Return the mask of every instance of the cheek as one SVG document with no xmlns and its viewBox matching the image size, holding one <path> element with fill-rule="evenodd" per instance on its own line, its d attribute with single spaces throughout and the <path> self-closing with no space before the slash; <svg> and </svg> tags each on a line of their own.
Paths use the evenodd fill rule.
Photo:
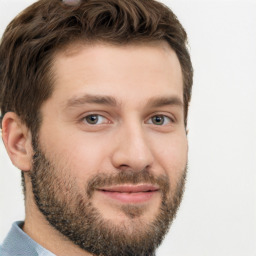
<svg viewBox="0 0 256 256">
<path fill-rule="evenodd" d="M 65 170 L 72 177 L 74 177 L 79 185 L 84 187 L 85 182 L 93 176 L 98 173 L 104 171 L 103 168 L 107 153 L 106 146 L 103 141 L 89 136 L 69 136 L 68 137 L 66 133 L 66 138 L 59 135 L 55 136 L 55 140 L 45 139 L 43 144 L 44 146 L 44 152 L 46 152 L 48 158 L 56 163 L 59 169 Z"/>
<path fill-rule="evenodd" d="M 158 141 L 158 146 L 153 147 L 156 149 L 158 148 L 158 150 L 155 150 L 156 161 L 159 166 L 163 169 L 168 176 L 169 176 L 171 184 L 175 183 L 179 180 L 183 173 L 186 167 L 187 161 L 187 155 L 188 151 L 187 138 L 185 134 L 180 134 L 179 136 L 175 135 L 170 135 L 169 138 L 166 138 L 161 141 Z"/>
</svg>

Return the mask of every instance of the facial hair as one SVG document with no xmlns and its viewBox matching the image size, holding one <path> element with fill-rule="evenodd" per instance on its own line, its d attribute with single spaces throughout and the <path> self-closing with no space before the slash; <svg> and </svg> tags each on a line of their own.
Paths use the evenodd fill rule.
<svg viewBox="0 0 256 256">
<path fill-rule="evenodd" d="M 33 167 L 29 175 L 30 176 L 35 203 L 50 225 L 75 244 L 86 251 L 94 255 L 101 256 L 151 256 L 155 255 L 156 248 L 160 245 L 171 223 L 175 216 L 180 204 L 183 194 L 187 169 L 183 170 L 181 177 L 177 183 L 174 191 L 171 189 L 168 178 L 164 175 L 156 177 L 148 170 L 136 171 L 132 170 L 118 171 L 113 174 L 104 173 L 98 174 L 90 178 L 85 186 L 84 191 L 79 191 L 75 178 L 69 175 L 68 167 L 62 163 L 62 167 L 57 161 L 51 160 L 41 150 L 38 143 L 34 141 L 34 148 Z M 129 221 L 129 225 L 122 223 L 117 224 L 110 220 L 105 219 L 102 213 L 92 204 L 94 191 L 101 186 L 106 186 L 126 184 L 138 184 L 141 183 L 150 183 L 159 187 L 161 194 L 161 204 L 153 221 L 149 223 L 143 221 L 143 207 L 136 205 L 123 205 L 121 209 Z"/>
</svg>

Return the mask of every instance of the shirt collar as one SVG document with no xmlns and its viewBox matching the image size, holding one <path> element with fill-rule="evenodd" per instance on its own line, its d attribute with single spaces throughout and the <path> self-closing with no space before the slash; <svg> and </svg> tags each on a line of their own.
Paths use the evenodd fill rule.
<svg viewBox="0 0 256 256">
<path fill-rule="evenodd" d="M 27 255 L 46 256 L 54 256 L 56 255 L 52 253 L 44 248 L 27 235 L 22 229 L 23 224 L 25 223 L 22 221 L 18 221 L 14 223 L 13 224 L 9 232 L 2 245 L 1 252 L 2 254 L 7 256 L 10 255 L 29 256 Z"/>
</svg>

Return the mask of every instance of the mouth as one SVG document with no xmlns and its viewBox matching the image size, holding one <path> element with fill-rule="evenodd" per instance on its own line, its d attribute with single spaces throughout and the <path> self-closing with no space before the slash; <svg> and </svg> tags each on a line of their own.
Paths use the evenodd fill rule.
<svg viewBox="0 0 256 256">
<path fill-rule="evenodd" d="M 159 192 L 159 188 L 156 186 L 150 184 L 146 184 L 132 185 L 126 184 L 127 185 L 122 185 L 107 187 L 103 187 L 96 190 L 101 193 L 103 195 L 111 199 L 118 201 L 122 203 L 141 203 L 149 201 L 155 194 Z"/>
</svg>

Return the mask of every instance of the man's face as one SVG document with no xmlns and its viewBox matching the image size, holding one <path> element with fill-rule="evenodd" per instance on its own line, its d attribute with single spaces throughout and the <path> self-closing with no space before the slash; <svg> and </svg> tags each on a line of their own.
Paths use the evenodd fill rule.
<svg viewBox="0 0 256 256">
<path fill-rule="evenodd" d="M 113 255 L 135 255 L 134 252 L 149 256 L 160 243 L 180 203 L 184 184 L 187 160 L 187 141 L 184 123 L 182 71 L 177 56 L 167 43 L 159 42 L 158 43 L 117 46 L 105 44 L 85 45 L 77 44 L 57 54 L 53 66 L 54 80 L 54 91 L 51 97 L 42 105 L 41 112 L 43 120 L 37 137 L 35 148 L 34 164 L 31 176 L 33 190 L 37 206 L 54 227 L 83 249 L 96 254 Z"/>
</svg>

